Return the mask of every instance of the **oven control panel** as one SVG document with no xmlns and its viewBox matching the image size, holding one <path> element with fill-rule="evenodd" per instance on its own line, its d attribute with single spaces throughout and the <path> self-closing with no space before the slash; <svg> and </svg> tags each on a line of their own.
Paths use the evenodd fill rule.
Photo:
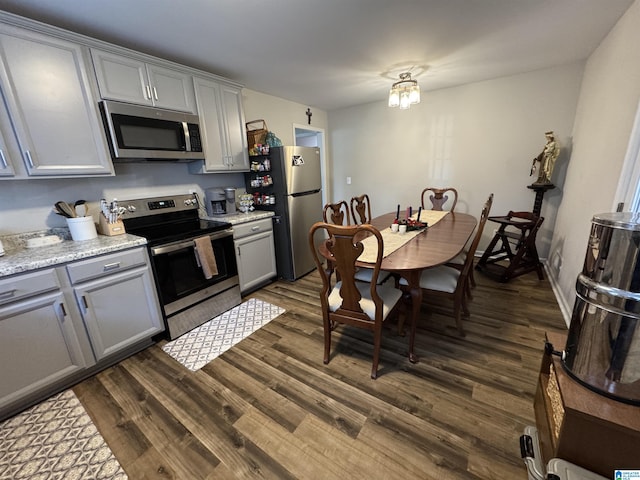
<svg viewBox="0 0 640 480">
<path fill-rule="evenodd" d="M 127 214 L 123 218 L 123 220 L 153 215 L 157 215 L 188 210 L 197 210 L 198 206 L 197 198 L 193 193 L 186 195 L 176 195 L 165 197 L 158 197 L 139 199 L 134 199 L 121 202 L 127 210 Z"/>
<path fill-rule="evenodd" d="M 174 208 L 175 206 L 175 201 L 171 199 L 169 200 L 161 200 L 151 201 L 147 203 L 149 210 L 153 210 L 169 208 Z"/>
</svg>

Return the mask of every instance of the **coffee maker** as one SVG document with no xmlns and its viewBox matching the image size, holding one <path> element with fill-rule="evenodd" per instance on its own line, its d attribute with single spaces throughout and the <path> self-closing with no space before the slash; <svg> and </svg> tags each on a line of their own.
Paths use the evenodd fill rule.
<svg viewBox="0 0 640 480">
<path fill-rule="evenodd" d="M 235 193 L 236 189 L 232 187 L 223 188 L 220 187 L 216 188 L 212 188 L 205 191 L 207 214 L 210 216 L 216 216 L 232 214 L 236 213 Z"/>
</svg>

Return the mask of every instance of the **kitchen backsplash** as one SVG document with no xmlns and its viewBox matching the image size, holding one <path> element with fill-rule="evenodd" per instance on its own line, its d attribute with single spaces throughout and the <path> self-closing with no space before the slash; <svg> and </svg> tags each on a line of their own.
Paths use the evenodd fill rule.
<svg viewBox="0 0 640 480">
<path fill-rule="evenodd" d="M 116 164 L 116 176 L 66 179 L 4 180 L 0 183 L 0 236 L 41 230 L 66 226 L 65 219 L 53 212 L 53 204 L 59 200 L 74 202 L 79 199 L 88 201 L 93 217 L 97 219 L 100 198 L 121 200 L 186 193 L 194 190 L 204 202 L 204 190 L 211 187 L 223 187 L 230 186 L 244 188 L 244 177 L 242 173 L 228 173 L 204 175 L 189 175 L 187 164 L 164 163 L 154 164 L 145 163 L 139 164 Z"/>
</svg>

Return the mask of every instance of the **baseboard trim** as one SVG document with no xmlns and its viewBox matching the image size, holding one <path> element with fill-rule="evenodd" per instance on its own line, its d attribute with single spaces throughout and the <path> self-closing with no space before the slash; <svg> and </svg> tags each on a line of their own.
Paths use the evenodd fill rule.
<svg viewBox="0 0 640 480">
<path fill-rule="evenodd" d="M 572 304 L 568 301 L 564 297 L 560 288 L 556 277 L 552 274 L 547 262 L 546 260 L 542 262 L 548 279 L 550 283 L 551 287 L 564 319 L 566 326 L 569 327 L 571 319 L 572 313 Z"/>
</svg>

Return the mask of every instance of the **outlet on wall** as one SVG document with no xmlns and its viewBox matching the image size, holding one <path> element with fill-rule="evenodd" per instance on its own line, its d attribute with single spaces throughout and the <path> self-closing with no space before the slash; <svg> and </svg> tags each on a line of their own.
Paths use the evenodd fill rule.
<svg viewBox="0 0 640 480">
<path fill-rule="evenodd" d="M 351 177 L 349 175 L 348 177 L 347 175 L 346 180 L 347 185 L 351 185 L 352 181 Z"/>
</svg>

